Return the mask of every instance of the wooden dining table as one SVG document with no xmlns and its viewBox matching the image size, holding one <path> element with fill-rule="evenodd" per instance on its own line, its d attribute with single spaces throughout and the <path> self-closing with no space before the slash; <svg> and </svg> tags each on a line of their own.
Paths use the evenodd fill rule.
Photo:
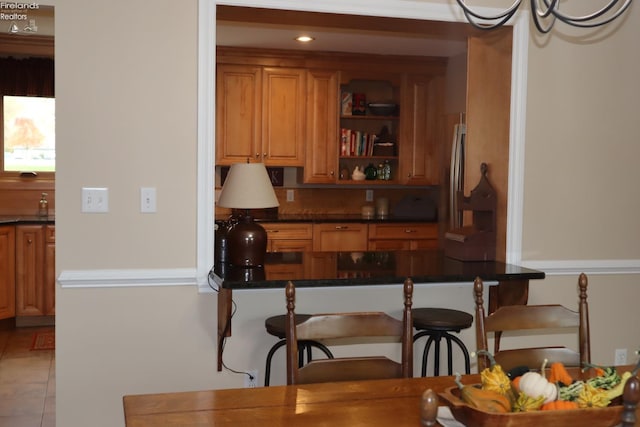
<svg viewBox="0 0 640 427">
<path fill-rule="evenodd" d="M 455 385 L 453 376 L 441 376 L 384 380 L 375 380 L 251 388 L 198 391 L 123 396 L 126 427 L 215 426 L 258 426 L 263 427 L 286 426 L 340 426 L 359 427 L 420 426 L 421 398 L 425 390 L 431 389 L 438 393 Z M 462 384 L 476 384 L 480 382 L 480 374 L 462 375 Z M 581 373 L 576 369 L 569 369 L 574 378 L 581 378 Z M 633 369 L 633 365 L 618 368 L 620 372 Z"/>
</svg>

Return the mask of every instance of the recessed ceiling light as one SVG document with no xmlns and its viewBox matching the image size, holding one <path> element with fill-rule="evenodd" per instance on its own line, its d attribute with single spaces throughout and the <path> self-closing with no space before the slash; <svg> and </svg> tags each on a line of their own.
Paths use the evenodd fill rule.
<svg viewBox="0 0 640 427">
<path fill-rule="evenodd" d="M 294 39 L 297 41 L 303 43 L 307 43 L 312 41 L 316 39 L 315 38 L 308 36 L 299 36 Z"/>
</svg>

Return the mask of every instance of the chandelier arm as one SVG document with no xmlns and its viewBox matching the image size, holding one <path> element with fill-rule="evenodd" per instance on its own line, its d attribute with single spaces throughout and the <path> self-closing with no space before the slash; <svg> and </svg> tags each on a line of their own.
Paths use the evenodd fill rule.
<svg viewBox="0 0 640 427">
<path fill-rule="evenodd" d="M 594 22 L 595 19 L 600 17 L 607 12 L 621 0 L 612 0 L 609 4 L 600 10 L 589 15 L 574 17 L 563 14 L 556 10 L 552 11 L 553 15 L 562 22 L 566 23 L 573 26 L 584 28 L 592 28 L 607 24 L 618 18 L 621 14 L 625 12 L 631 4 L 632 0 L 625 0 L 625 3 L 616 10 L 617 11 L 607 18 Z"/>
<path fill-rule="evenodd" d="M 503 23 L 513 16 L 521 4 L 522 0 L 514 0 L 513 4 L 507 9 L 494 16 L 484 16 L 476 12 L 466 5 L 465 0 L 456 0 L 458 4 L 463 10 L 466 16 L 471 24 L 470 16 L 480 19 L 484 20 L 493 21 L 507 17 L 507 19 L 501 22 Z M 495 28 L 492 23 L 490 28 Z M 476 28 L 480 28 L 475 25 L 472 23 Z M 554 2 L 557 0 L 553 0 Z"/>
<path fill-rule="evenodd" d="M 538 31 L 543 34 L 546 34 L 550 32 L 554 24 L 556 19 L 556 15 L 551 15 L 550 21 L 547 27 L 543 27 L 542 23 L 542 19 L 549 16 L 549 13 L 543 14 L 539 14 L 537 10 L 537 0 L 531 0 L 532 19 Z M 546 4 L 546 0 L 544 0 Z"/>
<path fill-rule="evenodd" d="M 559 0 L 552 0 L 550 3 L 548 0 L 531 0 L 531 8 L 532 14 L 537 14 L 541 18 L 546 18 L 550 16 L 553 12 L 559 5 Z M 543 12 L 540 6 L 540 1 L 541 1 L 545 4 L 546 8 Z M 614 0 L 617 1 L 619 0 Z"/>
</svg>

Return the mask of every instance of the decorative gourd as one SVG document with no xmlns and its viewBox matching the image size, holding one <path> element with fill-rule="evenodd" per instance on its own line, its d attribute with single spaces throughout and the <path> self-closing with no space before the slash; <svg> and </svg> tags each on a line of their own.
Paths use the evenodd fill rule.
<svg viewBox="0 0 640 427">
<path fill-rule="evenodd" d="M 545 397 L 544 403 L 547 403 L 556 400 L 558 392 L 556 385 L 550 382 L 545 378 L 544 373 L 547 361 L 547 359 L 545 359 L 542 366 L 541 373 L 533 372 L 528 372 L 523 375 L 519 382 L 519 386 L 520 392 L 534 398 L 541 396 Z"/>
<path fill-rule="evenodd" d="M 521 392 L 518 397 L 512 409 L 513 412 L 526 412 L 537 411 L 542 407 L 545 402 L 545 396 L 532 397 L 526 394 Z"/>
<path fill-rule="evenodd" d="M 578 403 L 573 401 L 556 400 L 545 404 L 539 409 L 544 411 L 547 410 L 562 410 L 577 409 L 579 408 Z"/>
<path fill-rule="evenodd" d="M 561 383 L 565 385 L 569 385 L 573 383 L 573 379 L 568 372 L 565 367 L 563 363 L 559 362 L 556 362 L 551 364 L 549 376 L 548 381 L 552 383 Z"/>
<path fill-rule="evenodd" d="M 584 387 L 576 399 L 577 404 L 581 408 L 599 408 L 606 407 L 611 403 L 607 396 L 607 391 L 605 390 L 598 389 L 587 383 L 585 383 Z"/>
<path fill-rule="evenodd" d="M 481 373 L 481 379 L 482 389 L 487 390 L 494 391 L 504 395 L 512 401 L 514 400 L 514 395 L 512 391 L 511 381 L 502 368 L 496 361 L 492 354 L 485 350 L 480 350 L 476 353 L 479 355 L 485 355 L 489 357 L 490 363 L 490 367 L 484 369 Z"/>
<path fill-rule="evenodd" d="M 487 390 L 472 386 L 466 386 L 461 383 L 459 374 L 456 374 L 455 381 L 460 390 L 460 394 L 461 400 L 470 406 L 485 412 L 502 413 L 506 413 L 511 411 L 511 403 L 508 398 L 498 392 Z"/>
</svg>

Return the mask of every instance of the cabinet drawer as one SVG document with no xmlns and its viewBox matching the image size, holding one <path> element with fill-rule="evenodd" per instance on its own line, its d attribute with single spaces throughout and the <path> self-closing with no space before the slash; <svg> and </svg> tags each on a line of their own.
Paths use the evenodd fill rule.
<svg viewBox="0 0 640 427">
<path fill-rule="evenodd" d="M 369 224 L 369 239 L 398 239 L 402 240 L 431 239 L 438 239 L 438 227 L 437 223 L 394 223 L 392 224 Z"/>
<path fill-rule="evenodd" d="M 314 224 L 313 231 L 313 251 L 367 251 L 367 239 L 368 233 L 367 224 L 359 223 L 324 223 L 320 224 Z"/>
<path fill-rule="evenodd" d="M 313 233 L 313 227 L 311 223 L 260 223 L 267 232 L 268 240 L 281 240 L 298 239 L 296 240 L 312 239 Z"/>
</svg>

